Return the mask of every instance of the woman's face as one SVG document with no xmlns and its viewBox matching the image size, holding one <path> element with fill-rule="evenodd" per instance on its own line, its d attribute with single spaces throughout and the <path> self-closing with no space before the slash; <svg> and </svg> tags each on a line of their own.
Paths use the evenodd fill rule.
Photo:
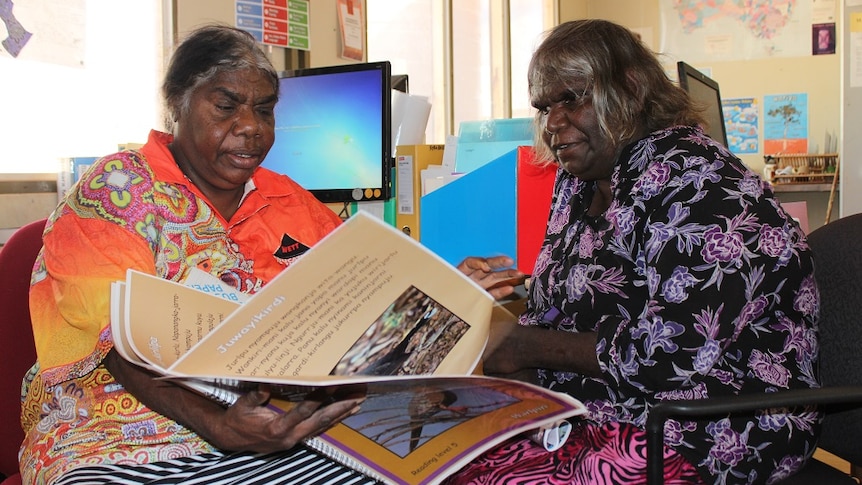
<svg viewBox="0 0 862 485">
<path fill-rule="evenodd" d="M 547 97 L 533 100 L 533 105 L 542 113 L 545 128 L 542 134 L 542 140 L 549 147 L 558 163 L 568 172 L 584 180 L 597 180 L 610 179 L 615 161 L 616 146 L 601 132 L 596 114 L 592 104 L 591 87 L 587 81 L 580 82 L 576 80 L 570 84 L 574 90 L 562 84 L 552 86 Z"/>
<path fill-rule="evenodd" d="M 220 73 L 211 81 L 199 86 L 191 95 L 188 112 L 181 113 L 176 121 L 175 139 L 171 145 L 171 149 L 180 167 L 193 183 L 212 199 L 218 199 L 221 194 L 227 195 L 241 189 L 261 163 L 274 142 L 274 108 L 276 96 L 272 82 L 256 67 L 243 70 Z"/>
</svg>

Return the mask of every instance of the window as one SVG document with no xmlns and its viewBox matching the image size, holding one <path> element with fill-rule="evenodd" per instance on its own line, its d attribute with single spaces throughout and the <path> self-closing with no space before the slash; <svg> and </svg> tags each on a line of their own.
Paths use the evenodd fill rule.
<svg viewBox="0 0 862 485">
<path fill-rule="evenodd" d="M 58 171 L 60 157 L 99 156 L 116 151 L 118 144 L 130 142 L 144 143 L 150 129 L 163 126 L 159 89 L 163 62 L 162 3 L 149 0 L 46 0 L 38 2 L 14 2 L 13 13 L 24 29 L 33 34 L 16 57 L 0 48 L 0 69 L 3 73 L 3 114 L 0 118 L 0 128 L 4 141 L 0 154 L 0 173 L 49 173 Z M 0 38 L 7 36 L 0 22 Z M 134 29 L 129 29 L 129 19 L 134 19 Z"/>
<path fill-rule="evenodd" d="M 445 0 L 367 0 L 368 61 L 390 60 L 394 74 L 408 74 L 411 94 L 428 96 L 433 107 L 426 132 L 426 143 L 443 143 L 447 134 L 456 134 L 461 121 L 531 116 L 526 81 L 527 64 L 544 31 L 555 23 L 554 0 Z"/>
</svg>

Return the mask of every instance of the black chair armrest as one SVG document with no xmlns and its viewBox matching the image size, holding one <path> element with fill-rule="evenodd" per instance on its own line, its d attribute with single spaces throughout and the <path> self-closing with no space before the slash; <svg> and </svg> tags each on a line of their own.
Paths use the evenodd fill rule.
<svg viewBox="0 0 862 485">
<path fill-rule="evenodd" d="M 837 386 L 817 389 L 807 389 L 748 395 L 715 397 L 707 399 L 691 400 L 672 400 L 662 401 L 652 406 L 649 412 L 646 423 L 647 443 L 647 484 L 652 485 L 663 485 L 663 434 L 665 422 L 672 417 L 699 417 L 718 416 L 761 409 L 831 404 L 849 404 L 862 403 L 862 386 Z"/>
</svg>

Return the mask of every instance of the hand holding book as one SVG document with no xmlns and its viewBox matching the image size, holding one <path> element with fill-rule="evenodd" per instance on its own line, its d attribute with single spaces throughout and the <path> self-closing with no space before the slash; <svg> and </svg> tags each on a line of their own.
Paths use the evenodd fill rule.
<svg viewBox="0 0 862 485">
<path fill-rule="evenodd" d="M 514 262 L 509 256 L 496 256 L 491 258 L 468 257 L 457 266 L 458 270 L 469 277 L 487 291 L 495 299 L 499 300 L 512 294 L 515 287 L 523 283 L 527 276 L 512 266 Z"/>
</svg>

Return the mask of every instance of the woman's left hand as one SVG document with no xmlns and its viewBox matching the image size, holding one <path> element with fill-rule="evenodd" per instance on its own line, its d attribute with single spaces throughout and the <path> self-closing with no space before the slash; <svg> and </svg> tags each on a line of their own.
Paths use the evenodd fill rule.
<svg viewBox="0 0 862 485">
<path fill-rule="evenodd" d="M 513 293 L 515 287 L 524 281 L 526 275 L 511 266 L 515 263 L 509 256 L 496 256 L 491 258 L 467 257 L 456 267 L 462 272 L 488 291 L 496 299 L 501 299 Z"/>
</svg>

